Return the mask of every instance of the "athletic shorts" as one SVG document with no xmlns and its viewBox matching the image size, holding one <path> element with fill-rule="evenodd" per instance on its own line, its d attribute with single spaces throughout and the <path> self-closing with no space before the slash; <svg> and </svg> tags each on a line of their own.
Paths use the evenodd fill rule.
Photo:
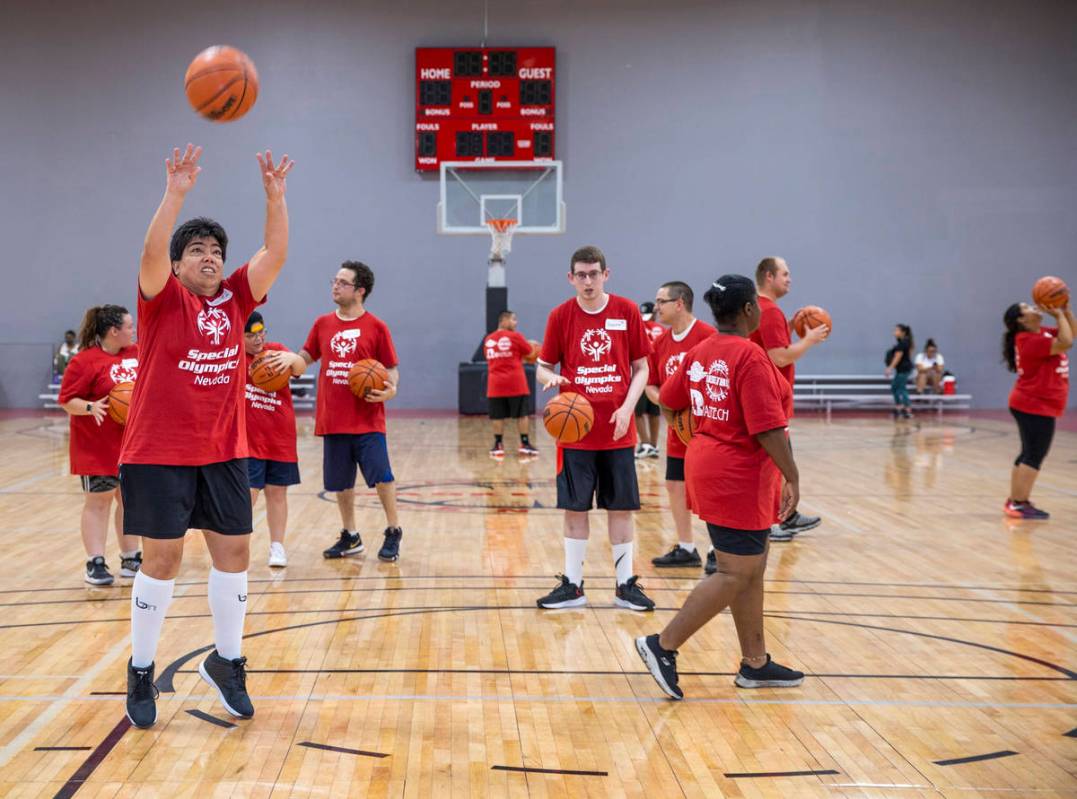
<svg viewBox="0 0 1077 799">
<path fill-rule="evenodd" d="M 355 485 L 358 467 L 368 488 L 372 488 L 381 483 L 391 483 L 395 479 L 391 470 L 385 434 L 378 432 L 360 434 L 327 434 L 323 436 L 323 475 L 325 491 L 336 492 L 352 489 Z"/>
<path fill-rule="evenodd" d="M 251 457 L 247 461 L 248 475 L 250 488 L 257 489 L 263 489 L 266 485 L 283 486 L 295 485 L 300 483 L 300 473 L 297 463 L 255 458 Z"/>
<path fill-rule="evenodd" d="M 685 459 L 666 455 L 666 468 L 665 479 L 668 481 L 676 481 L 685 482 Z"/>
<path fill-rule="evenodd" d="M 528 415 L 528 404 L 530 394 L 510 397 L 488 397 L 489 416 L 490 420 L 500 420 L 508 418 L 517 419 Z"/>
<path fill-rule="evenodd" d="M 567 510 L 585 512 L 591 509 L 593 499 L 597 494 L 597 507 L 601 509 L 633 511 L 641 507 L 635 465 L 634 451 L 632 447 L 604 450 L 586 450 L 558 447 L 557 496 L 557 508 Z"/>
<path fill-rule="evenodd" d="M 762 554 L 766 551 L 770 529 L 756 530 L 744 530 L 720 526 L 707 523 L 707 528 L 713 547 L 718 551 L 728 554 L 753 556 Z"/>
<path fill-rule="evenodd" d="M 120 483 L 118 477 L 106 475 L 80 475 L 83 492 L 88 493 L 103 493 L 112 491 L 118 487 Z"/>
<path fill-rule="evenodd" d="M 659 406 L 649 400 L 645 393 L 640 396 L 634 411 L 635 416 L 647 415 L 650 416 L 660 416 L 660 411 Z"/>
<path fill-rule="evenodd" d="M 181 539 L 189 529 L 203 529 L 226 535 L 244 535 L 252 532 L 252 515 L 246 459 L 241 458 L 202 466 L 126 464 L 120 466 L 120 484 L 124 507 L 124 534 L 157 539 Z"/>
</svg>

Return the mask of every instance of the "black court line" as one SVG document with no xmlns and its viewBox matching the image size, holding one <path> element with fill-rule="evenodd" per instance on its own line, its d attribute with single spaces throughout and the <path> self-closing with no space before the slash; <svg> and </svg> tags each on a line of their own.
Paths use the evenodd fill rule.
<svg viewBox="0 0 1077 799">
<path fill-rule="evenodd" d="M 214 716 L 197 709 L 188 709 L 185 712 L 194 717 L 223 728 L 234 728 L 238 725 Z"/>
<path fill-rule="evenodd" d="M 98 746 L 91 753 L 76 771 L 65 783 L 55 795 L 53 799 L 70 799 L 90 777 L 96 769 L 112 750 L 131 726 L 130 721 L 125 714 L 121 719 Z"/>
<path fill-rule="evenodd" d="M 724 773 L 724 777 L 732 779 L 753 778 L 775 778 L 809 776 L 838 775 L 842 772 L 831 769 L 824 769 L 822 770 L 809 770 L 774 772 L 734 772 Z"/>
<path fill-rule="evenodd" d="M 89 695 L 114 696 L 126 696 L 126 691 L 91 691 Z"/>
<path fill-rule="evenodd" d="M 497 765 L 493 765 L 491 770 L 525 773 L 553 774 L 558 775 L 587 776 L 595 776 L 604 777 L 608 776 L 608 772 L 604 771 L 571 770 L 561 769 L 551 769 Z"/>
<path fill-rule="evenodd" d="M 385 758 L 390 756 L 388 754 L 329 745 L 306 741 L 297 743 L 297 745 L 309 748 L 334 752 L 364 756 L 379 758 Z"/>
<path fill-rule="evenodd" d="M 90 751 L 94 747 L 86 746 L 45 746 L 41 747 L 35 747 L 33 751 Z"/>
<path fill-rule="evenodd" d="M 973 756 L 933 761 L 934 765 L 947 766 L 977 762 L 1002 758 L 1016 755 L 1020 753 L 1010 750 L 1004 750 L 996 752 Z"/>
</svg>

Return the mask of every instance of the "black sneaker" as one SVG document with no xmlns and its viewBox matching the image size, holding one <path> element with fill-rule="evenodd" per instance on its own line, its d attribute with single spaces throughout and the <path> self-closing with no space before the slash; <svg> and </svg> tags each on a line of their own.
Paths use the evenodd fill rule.
<svg viewBox="0 0 1077 799">
<path fill-rule="evenodd" d="M 254 709 L 246 690 L 245 657 L 228 660 L 222 657 L 214 649 L 199 666 L 198 672 L 204 680 L 217 691 L 220 701 L 231 715 L 241 718 L 251 718 L 254 714 Z"/>
<path fill-rule="evenodd" d="M 736 687 L 747 688 L 774 687 L 792 687 L 800 685 L 803 681 L 804 674 L 773 662 L 768 652 L 766 662 L 761 668 L 754 668 L 743 662 L 734 680 Z"/>
<path fill-rule="evenodd" d="M 522 457 L 534 457 L 539 455 L 539 451 L 534 446 L 529 443 L 528 444 L 520 443 L 518 450 L 518 455 Z"/>
<path fill-rule="evenodd" d="M 676 663 L 677 652 L 662 649 L 659 644 L 659 635 L 655 634 L 644 637 L 635 638 L 637 652 L 658 684 L 667 695 L 676 700 L 683 699 L 683 692 L 678 685 L 678 677 Z"/>
<path fill-rule="evenodd" d="M 399 553 L 400 542 L 402 535 L 402 529 L 398 527 L 390 527 L 385 530 L 384 540 L 383 544 L 378 553 L 379 560 L 386 562 L 393 562 L 398 559 Z"/>
<path fill-rule="evenodd" d="M 655 567 L 700 567 L 702 563 L 698 550 L 694 548 L 691 552 L 677 544 L 665 555 L 653 558 L 651 562 Z"/>
<path fill-rule="evenodd" d="M 625 583 L 617 586 L 614 602 L 616 606 L 637 611 L 654 611 L 654 602 L 643 593 L 642 587 L 638 583 L 638 576 L 633 576 Z"/>
<path fill-rule="evenodd" d="M 96 556 L 86 562 L 84 579 L 86 583 L 93 585 L 110 585 L 114 582 L 114 578 L 108 570 L 104 556 Z"/>
<path fill-rule="evenodd" d="M 563 575 L 558 575 L 561 583 L 550 593 L 536 601 L 539 608 L 552 609 L 584 606 L 588 603 L 583 591 L 583 579 L 579 586 L 572 583 Z"/>
<path fill-rule="evenodd" d="M 130 659 L 127 665 L 127 687 L 126 714 L 134 726 L 143 729 L 151 727 L 156 721 L 157 717 L 155 701 L 159 694 L 154 682 L 154 663 L 145 668 L 134 668 Z"/>
<path fill-rule="evenodd" d="M 706 559 L 706 564 L 704 568 L 706 574 L 711 575 L 717 573 L 717 566 L 715 550 L 711 549 L 708 553 Z"/>
<path fill-rule="evenodd" d="M 815 528 L 819 526 L 822 518 L 814 516 L 807 516 L 798 512 L 794 511 L 794 513 L 780 525 L 781 529 L 790 531 L 795 535 Z"/>
<path fill-rule="evenodd" d="M 142 563 L 142 554 L 140 550 L 131 557 L 121 557 L 121 567 L 119 573 L 121 577 L 128 578 L 134 578 L 141 567 Z"/>
<path fill-rule="evenodd" d="M 339 540 L 331 547 L 323 551 L 324 558 L 329 559 L 340 558 L 346 556 L 360 553 L 364 551 L 364 546 L 362 542 L 361 535 L 357 532 L 353 535 L 349 533 L 346 529 L 341 529 Z"/>
</svg>

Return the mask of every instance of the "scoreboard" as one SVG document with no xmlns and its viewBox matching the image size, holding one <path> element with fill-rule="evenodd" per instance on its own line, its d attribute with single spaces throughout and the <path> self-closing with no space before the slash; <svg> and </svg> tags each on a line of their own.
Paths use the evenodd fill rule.
<svg viewBox="0 0 1077 799">
<path fill-rule="evenodd" d="M 417 48 L 415 84 L 416 101 L 415 146 L 415 169 L 421 172 L 438 170 L 441 161 L 465 161 L 494 162 L 501 160 L 541 162 L 555 160 L 555 47 L 529 48 Z"/>
</svg>

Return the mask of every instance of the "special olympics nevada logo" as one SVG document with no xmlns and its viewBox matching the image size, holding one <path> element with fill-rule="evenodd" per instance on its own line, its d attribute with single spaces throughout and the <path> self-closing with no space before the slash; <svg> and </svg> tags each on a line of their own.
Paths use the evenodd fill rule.
<svg viewBox="0 0 1077 799">
<path fill-rule="evenodd" d="M 602 356 L 610 352 L 612 347 L 612 340 L 603 328 L 594 328 L 586 331 L 583 335 L 580 342 L 582 352 L 590 357 L 596 362 L 600 360 Z"/>
<path fill-rule="evenodd" d="M 116 363 L 111 366 L 109 372 L 109 376 L 113 383 L 117 384 L 125 382 L 135 382 L 137 375 L 136 369 L 132 366 L 128 365 L 127 360 L 121 363 Z"/>
<path fill-rule="evenodd" d="M 357 329 L 353 330 L 345 330 L 334 334 L 330 341 L 330 348 L 339 359 L 345 359 L 350 355 L 356 352 L 357 348 L 357 341 L 360 331 Z"/>
<path fill-rule="evenodd" d="M 225 312 L 215 307 L 201 309 L 197 318 L 197 327 L 202 334 L 209 337 L 215 347 L 220 344 L 231 328 L 231 321 Z"/>
</svg>

